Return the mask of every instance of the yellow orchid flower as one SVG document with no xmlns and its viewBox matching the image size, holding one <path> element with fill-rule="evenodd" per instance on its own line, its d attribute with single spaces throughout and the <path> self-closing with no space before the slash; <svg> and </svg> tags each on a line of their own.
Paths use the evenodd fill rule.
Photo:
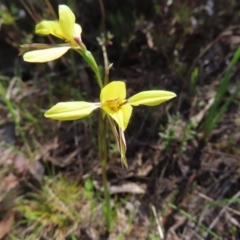
<svg viewBox="0 0 240 240">
<path fill-rule="evenodd" d="M 154 106 L 162 103 L 175 97 L 177 95 L 173 92 L 158 90 L 144 91 L 134 95 L 126 100 L 126 87 L 124 82 L 120 81 L 113 81 L 108 84 L 101 90 L 100 99 L 100 103 L 91 103 L 82 101 L 68 102 L 62 102 L 58 103 L 50 109 L 44 114 L 45 117 L 57 120 L 74 120 L 82 118 L 88 116 L 94 109 L 100 108 L 107 114 L 113 118 L 118 125 L 121 131 L 125 131 L 128 125 L 132 112 L 132 106 L 146 105 L 147 106 Z"/>
<path fill-rule="evenodd" d="M 75 23 L 75 16 L 69 7 L 65 5 L 59 5 L 58 11 L 59 11 L 59 21 L 50 21 L 46 20 L 42 21 L 36 25 L 35 30 L 36 34 L 46 35 L 51 34 L 67 42 L 66 44 L 56 44 L 51 47 L 47 44 L 45 50 L 43 44 L 24 45 L 21 46 L 23 52 L 27 52 L 23 54 L 23 59 L 28 62 L 45 62 L 54 60 L 60 57 L 65 53 L 71 48 L 75 49 L 79 49 L 84 46 L 81 40 L 81 35 L 82 29 L 80 25 Z M 38 50 L 27 51 L 32 49 L 36 49 Z M 38 45 L 39 45 L 39 49 L 38 49 Z"/>
</svg>

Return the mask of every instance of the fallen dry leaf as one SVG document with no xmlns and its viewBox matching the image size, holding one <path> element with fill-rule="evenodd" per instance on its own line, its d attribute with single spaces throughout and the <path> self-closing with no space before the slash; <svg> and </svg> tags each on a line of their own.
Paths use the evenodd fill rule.
<svg viewBox="0 0 240 240">
<path fill-rule="evenodd" d="M 0 223 L 0 239 L 1 239 L 9 232 L 11 227 L 13 223 L 14 217 L 14 215 L 12 211 L 7 212 L 6 214 Z"/>
<path fill-rule="evenodd" d="M 125 193 L 140 194 L 144 194 L 146 191 L 146 184 L 138 184 L 131 182 L 127 182 L 129 183 L 124 183 L 118 186 L 115 185 L 109 186 L 109 190 L 110 194 Z M 100 186 L 99 182 L 95 181 L 93 182 L 96 189 L 103 191 L 103 187 Z"/>
</svg>

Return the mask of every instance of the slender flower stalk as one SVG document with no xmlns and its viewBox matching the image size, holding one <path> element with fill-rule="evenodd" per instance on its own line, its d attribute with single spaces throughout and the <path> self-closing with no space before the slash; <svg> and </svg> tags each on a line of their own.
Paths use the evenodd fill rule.
<svg viewBox="0 0 240 240">
<path fill-rule="evenodd" d="M 107 119 L 101 111 L 99 118 L 100 116 L 99 123 L 98 139 L 99 157 L 101 162 L 102 176 L 102 178 L 104 195 L 103 210 L 103 212 L 106 218 L 107 228 L 109 231 L 111 227 L 111 215 L 110 196 L 107 177 L 107 160 L 108 156 L 107 141 Z"/>
</svg>

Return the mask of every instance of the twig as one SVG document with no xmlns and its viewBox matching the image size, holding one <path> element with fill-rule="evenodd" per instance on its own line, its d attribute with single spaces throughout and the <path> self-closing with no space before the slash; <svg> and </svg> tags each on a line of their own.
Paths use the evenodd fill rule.
<svg viewBox="0 0 240 240">
<path fill-rule="evenodd" d="M 210 230 L 212 230 L 215 226 L 219 220 L 220 218 L 226 211 L 229 206 L 233 201 L 235 199 L 240 197 L 240 191 L 238 192 L 236 192 L 238 193 L 234 195 L 232 199 L 229 200 L 229 201 L 219 213 L 218 215 L 213 221 L 209 227 Z M 205 236 L 207 236 L 208 233 L 207 232 Z"/>
<path fill-rule="evenodd" d="M 57 19 L 57 15 L 52 6 L 49 0 L 45 0 L 45 2 L 47 6 L 53 17 Z"/>
<path fill-rule="evenodd" d="M 104 63 L 104 67 L 105 71 L 107 70 L 109 62 L 108 60 L 106 48 L 106 43 L 107 35 L 105 21 L 106 16 L 105 15 L 105 11 L 104 6 L 102 0 L 99 0 L 99 3 L 102 17 L 102 21 L 103 35 L 103 40 L 101 45 L 103 54 Z M 105 82 L 104 84 L 106 84 Z"/>
<path fill-rule="evenodd" d="M 155 220 L 156 221 L 159 235 L 159 239 L 162 240 L 164 239 L 164 235 L 161 225 L 160 221 L 157 215 L 155 207 L 152 205 L 151 206 L 151 207 Z"/>
<path fill-rule="evenodd" d="M 35 17 L 33 12 L 29 6 L 25 1 L 21 0 L 20 1 L 21 3 L 24 7 L 28 13 L 34 21 L 36 24 L 38 21 L 39 20 Z"/>
<path fill-rule="evenodd" d="M 209 197 L 204 194 L 200 193 L 197 193 L 199 196 L 206 200 L 210 202 L 214 202 L 214 200 L 213 199 Z M 229 207 L 227 205 L 227 210 L 232 213 L 237 215 L 240 216 L 240 211 L 237 210 Z"/>
</svg>

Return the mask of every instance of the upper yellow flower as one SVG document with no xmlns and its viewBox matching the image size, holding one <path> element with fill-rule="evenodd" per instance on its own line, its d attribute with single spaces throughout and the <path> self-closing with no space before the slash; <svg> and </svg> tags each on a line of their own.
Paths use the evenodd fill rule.
<svg viewBox="0 0 240 240">
<path fill-rule="evenodd" d="M 63 44 L 55 45 L 49 49 L 49 45 L 46 45 L 46 49 L 41 49 L 27 52 L 23 56 L 24 60 L 30 62 L 45 62 L 54 60 L 60 57 L 70 49 L 70 48 L 77 49 L 82 45 L 81 36 L 82 29 L 80 25 L 75 23 L 75 16 L 69 7 L 65 5 L 59 5 L 58 11 L 59 11 L 59 21 L 50 21 L 46 20 L 42 21 L 36 25 L 35 30 L 36 34 L 46 35 L 51 34 L 55 36 L 64 40 L 68 44 Z M 33 45 L 37 48 L 37 44 Z M 24 47 L 25 45 L 21 46 Z"/>
<path fill-rule="evenodd" d="M 50 109 L 45 113 L 45 117 L 57 120 L 74 120 L 79 119 L 85 117 L 91 113 L 94 109 L 99 108 L 103 110 L 114 119 L 123 132 L 127 127 L 132 113 L 132 106 L 146 105 L 147 106 L 154 106 L 162 103 L 176 96 L 176 94 L 172 92 L 158 90 L 144 91 L 134 95 L 126 100 L 126 87 L 124 82 L 120 81 L 113 81 L 107 85 L 101 90 L 100 99 L 100 103 L 91 103 L 82 101 L 78 102 L 61 102 L 57 104 Z"/>
</svg>

